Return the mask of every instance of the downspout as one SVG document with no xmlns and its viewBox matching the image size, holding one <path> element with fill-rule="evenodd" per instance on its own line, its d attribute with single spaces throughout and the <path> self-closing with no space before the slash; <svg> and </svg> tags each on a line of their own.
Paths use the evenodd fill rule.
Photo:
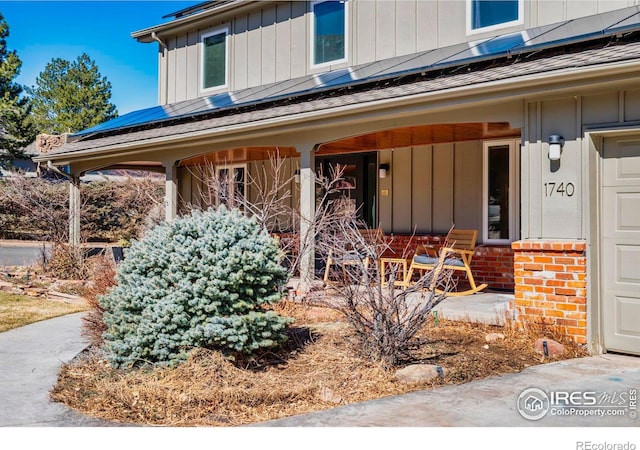
<svg viewBox="0 0 640 450">
<path fill-rule="evenodd" d="M 167 49 L 167 45 L 158 37 L 155 31 L 154 30 L 151 34 L 152 39 L 159 43 L 160 45 L 163 49 Z"/>
<path fill-rule="evenodd" d="M 53 165 L 52 161 L 50 160 L 48 161 L 47 162 L 47 168 L 51 170 L 55 173 L 64 177 L 71 182 L 73 182 L 74 178 L 72 175 L 66 173 L 61 171 L 57 166 Z"/>
<path fill-rule="evenodd" d="M 168 101 L 168 53 L 168 47 L 157 35 L 154 30 L 151 34 L 152 39 L 157 42 L 162 49 L 162 63 L 159 69 L 162 73 L 160 74 L 159 91 L 159 95 L 158 104 L 166 104 Z M 160 92 L 162 88 L 165 92 Z"/>
</svg>

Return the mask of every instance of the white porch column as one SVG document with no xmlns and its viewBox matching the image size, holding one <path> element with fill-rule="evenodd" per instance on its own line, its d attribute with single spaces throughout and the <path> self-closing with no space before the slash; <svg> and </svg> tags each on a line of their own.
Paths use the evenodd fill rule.
<svg viewBox="0 0 640 450">
<path fill-rule="evenodd" d="M 79 177 L 73 176 L 69 178 L 69 187 L 70 185 L 69 194 L 69 243 L 74 247 L 80 246 L 80 210 L 81 206 L 80 185 L 80 181 Z"/>
<path fill-rule="evenodd" d="M 313 146 L 305 148 L 296 148 L 300 153 L 300 245 L 300 265 L 299 269 L 301 282 L 309 287 L 314 278 L 315 263 L 314 258 L 315 228 L 314 230 L 315 206 L 315 165 L 313 151 Z"/>
<path fill-rule="evenodd" d="M 165 201 L 164 199 L 165 207 L 165 217 L 166 221 L 171 221 L 175 219 L 177 215 L 178 193 L 177 166 L 174 161 L 163 163 L 165 170 Z"/>
</svg>

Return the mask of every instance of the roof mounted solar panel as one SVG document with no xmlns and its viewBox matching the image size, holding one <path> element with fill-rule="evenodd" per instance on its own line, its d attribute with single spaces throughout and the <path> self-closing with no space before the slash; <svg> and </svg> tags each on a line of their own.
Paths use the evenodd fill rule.
<svg viewBox="0 0 640 450">
<path fill-rule="evenodd" d="M 254 105 L 277 100 L 367 83 L 435 70 L 439 70 L 531 51 L 562 46 L 627 32 L 640 30 L 640 7 L 634 6 L 596 15 L 579 18 L 468 43 L 463 43 L 360 65 L 350 68 L 336 70 L 239 90 L 135 111 L 91 128 L 79 132 L 74 135 L 79 138 L 110 131 L 117 131 L 210 113 L 227 109 Z"/>
<path fill-rule="evenodd" d="M 228 3 L 223 1 L 204 1 L 188 7 L 182 9 L 178 11 L 167 14 L 161 17 L 164 19 L 169 17 L 179 18 L 188 15 L 213 7 L 215 3 Z"/>
<path fill-rule="evenodd" d="M 513 48 L 512 52 L 530 51 L 536 49 L 551 47 L 580 42 L 616 34 L 624 30 L 628 31 L 640 29 L 640 7 L 632 7 L 592 16 L 583 17 L 556 24 L 534 28 L 528 31 L 530 39 L 519 46 Z"/>
<path fill-rule="evenodd" d="M 345 69 L 341 69 L 334 71 L 319 74 L 314 77 L 317 81 L 319 86 L 327 87 L 343 85 L 351 84 L 353 82 L 357 80 L 354 78 L 353 71 L 350 67 Z"/>
<path fill-rule="evenodd" d="M 606 28 L 605 32 L 610 33 L 618 33 L 627 31 L 631 31 L 640 27 L 640 6 L 635 6 L 637 7 L 627 8 L 631 10 L 635 8 L 637 12 L 625 18 Z"/>
<path fill-rule="evenodd" d="M 79 136 L 92 134 L 122 128 L 126 128 L 156 121 L 166 120 L 170 118 L 170 116 L 164 112 L 164 107 L 160 106 L 156 106 L 154 107 L 148 108 L 131 112 L 95 126 L 74 134 L 74 136 Z"/>
</svg>

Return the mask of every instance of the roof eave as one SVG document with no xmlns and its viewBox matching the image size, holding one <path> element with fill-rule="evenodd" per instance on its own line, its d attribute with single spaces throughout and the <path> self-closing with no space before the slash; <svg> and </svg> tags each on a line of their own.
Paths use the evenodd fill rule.
<svg viewBox="0 0 640 450">
<path fill-rule="evenodd" d="M 272 2 L 245 0 L 235 0 L 233 2 L 216 7 L 208 9 L 162 24 L 157 25 L 141 30 L 132 32 L 130 36 L 139 42 L 144 43 L 151 43 L 155 41 L 154 34 L 159 37 L 175 34 L 190 30 L 199 25 L 210 21 L 212 17 L 219 16 L 218 19 L 224 20 L 233 14 L 255 8 L 258 2 L 261 6 L 266 3 L 274 3 Z"/>
<path fill-rule="evenodd" d="M 37 162 L 51 161 L 57 165 L 66 165 L 78 161 L 106 156 L 124 151 L 143 152 L 158 146 L 172 145 L 179 141 L 199 139 L 222 139 L 228 134 L 241 133 L 245 135 L 259 133 L 267 133 L 275 127 L 291 127 L 310 120 L 320 120 L 331 116 L 364 113 L 377 109 L 392 108 L 428 101 L 432 102 L 445 101 L 449 104 L 453 101 L 464 101 L 477 102 L 479 97 L 488 98 L 500 94 L 501 98 L 513 91 L 527 89 L 523 96 L 532 94 L 531 87 L 535 86 L 534 91 L 539 91 L 542 85 L 560 84 L 564 83 L 574 84 L 579 81 L 585 81 L 606 75 L 609 83 L 617 81 L 612 78 L 617 75 L 637 74 L 640 70 L 640 59 L 622 63 L 618 62 L 592 67 L 571 68 L 501 80 L 436 91 L 426 92 L 397 98 L 380 100 L 299 114 L 279 117 L 255 122 L 238 124 L 234 126 L 163 137 L 66 153 L 50 154 L 32 158 Z"/>
</svg>

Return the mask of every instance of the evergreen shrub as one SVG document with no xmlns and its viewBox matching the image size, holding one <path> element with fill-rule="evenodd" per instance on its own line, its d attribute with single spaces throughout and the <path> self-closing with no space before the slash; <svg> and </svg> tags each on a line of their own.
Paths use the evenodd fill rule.
<svg viewBox="0 0 640 450">
<path fill-rule="evenodd" d="M 228 354 L 250 354 L 259 349 L 275 346 L 285 339 L 284 330 L 289 320 L 264 307 L 280 301 L 288 273 L 280 263 L 281 254 L 276 241 L 252 219 L 243 216 L 241 212 L 220 207 L 216 210 L 199 211 L 149 230 L 142 240 L 133 242 L 117 271 L 117 284 L 99 299 L 105 310 L 104 318 L 107 329 L 104 335 L 105 349 L 112 364 L 117 367 L 137 366 L 147 362 L 174 365 L 186 359 L 188 351 L 195 347 L 219 349 Z"/>
</svg>

